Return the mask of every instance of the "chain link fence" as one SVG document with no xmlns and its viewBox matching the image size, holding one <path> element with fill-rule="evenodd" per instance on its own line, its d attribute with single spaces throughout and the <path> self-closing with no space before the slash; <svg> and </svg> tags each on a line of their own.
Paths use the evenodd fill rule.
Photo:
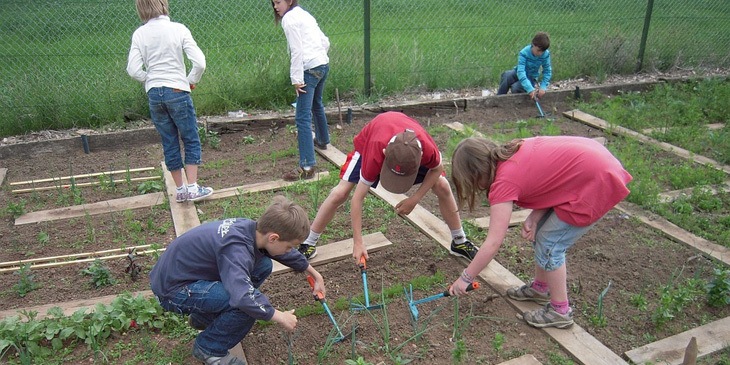
<svg viewBox="0 0 730 365">
<path fill-rule="evenodd" d="M 730 1 L 721 0 L 515 0 L 507 2 L 478 0 L 362 0 L 301 0 L 299 4 L 314 16 L 331 41 L 331 72 L 324 98 L 334 102 L 335 96 L 356 102 L 402 92 L 478 87 L 495 89 L 501 72 L 515 66 L 518 51 L 529 43 L 535 32 L 546 31 L 552 36 L 553 80 L 587 76 L 601 79 L 609 75 L 677 68 L 727 68 L 730 64 Z M 126 60 L 132 33 L 140 24 L 133 0 L 0 0 L 0 109 L 0 135 L 18 134 L 33 130 L 100 126 L 148 115 L 143 87 L 125 74 Z M 188 26 L 207 58 L 208 67 L 193 95 L 199 115 L 222 114 L 231 109 L 285 109 L 295 98 L 288 76 L 289 59 L 283 30 L 275 24 L 270 1 L 170 0 L 171 18 Z"/>
</svg>

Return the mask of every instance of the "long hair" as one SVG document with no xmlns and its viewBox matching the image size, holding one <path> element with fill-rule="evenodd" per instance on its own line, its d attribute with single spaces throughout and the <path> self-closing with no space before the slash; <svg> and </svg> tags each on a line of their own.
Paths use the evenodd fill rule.
<svg viewBox="0 0 730 365">
<path fill-rule="evenodd" d="M 274 17 L 275 23 L 278 25 L 281 21 L 283 17 L 284 16 L 279 16 L 275 8 L 274 9 L 274 5 L 273 1 L 271 1 L 272 9 L 273 7 Z M 289 4 L 289 8 L 287 12 L 298 5 L 298 0 L 282 0 L 288 2 Z"/>
<path fill-rule="evenodd" d="M 147 23 L 150 20 L 162 15 L 169 15 L 169 7 L 168 0 L 136 0 L 135 3 L 138 14 L 143 23 Z"/>
<path fill-rule="evenodd" d="M 452 155 L 452 181 L 456 189 L 457 201 L 460 210 L 466 203 L 470 210 L 474 209 L 477 192 L 484 191 L 487 197 L 491 186 L 494 181 L 498 162 L 507 160 L 517 152 L 522 144 L 523 139 L 516 139 L 502 145 L 498 145 L 492 141 L 479 137 L 471 137 L 463 140 L 458 144 Z M 480 181 L 484 187 L 480 188 Z"/>
<path fill-rule="evenodd" d="M 310 224 L 307 213 L 302 207 L 290 201 L 284 196 L 279 195 L 274 197 L 272 203 L 257 221 L 256 230 L 261 233 L 277 233 L 282 241 L 291 241 L 296 239 L 300 242 L 304 241 L 309 233 Z"/>
</svg>

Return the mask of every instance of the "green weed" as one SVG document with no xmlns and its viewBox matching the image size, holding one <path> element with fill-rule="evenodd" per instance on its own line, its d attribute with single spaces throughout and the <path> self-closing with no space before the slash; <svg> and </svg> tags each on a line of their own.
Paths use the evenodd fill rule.
<svg viewBox="0 0 730 365">
<path fill-rule="evenodd" d="M 99 259 L 95 259 L 92 264 L 88 267 L 82 270 L 82 274 L 89 276 L 92 284 L 97 288 L 114 285 L 116 281 L 108 267 Z"/>
<path fill-rule="evenodd" d="M 26 204 L 25 200 L 21 200 L 16 203 L 12 202 L 8 202 L 8 204 L 5 210 L 13 219 L 16 219 L 25 214 L 25 204 Z"/>
<path fill-rule="evenodd" d="M 13 287 L 14 291 L 21 297 L 25 297 L 28 293 L 41 287 L 40 285 L 34 281 L 35 275 L 31 271 L 29 264 L 25 264 L 20 267 L 18 271 L 14 272 L 19 278 L 17 283 Z"/>
<path fill-rule="evenodd" d="M 707 301 L 710 306 L 715 307 L 721 307 L 730 305 L 730 270 L 721 268 L 714 268 L 714 276 L 710 282 L 706 285 L 707 295 Z"/>
</svg>

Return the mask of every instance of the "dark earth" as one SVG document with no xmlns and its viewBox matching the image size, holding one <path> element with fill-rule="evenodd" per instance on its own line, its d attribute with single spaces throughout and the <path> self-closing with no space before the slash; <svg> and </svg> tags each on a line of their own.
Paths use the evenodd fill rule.
<svg viewBox="0 0 730 365">
<path fill-rule="evenodd" d="M 124 181 L 131 177 L 161 175 L 162 150 L 158 143 L 112 144 L 84 152 L 81 147 L 62 153 L 44 152 L 40 144 L 28 143 L 28 153 L 2 158 L 0 167 L 8 169 L 0 194 L 0 207 L 5 211 L 0 226 L 0 263 L 119 248 L 122 258 L 104 261 L 117 283 L 97 289 L 82 272 L 91 263 L 85 262 L 32 270 L 33 280 L 41 286 L 21 297 L 15 286 L 20 276 L 11 270 L 0 274 L 4 287 L 0 293 L 0 309 L 15 309 L 150 289 L 146 278 L 154 262 L 154 255 L 138 256 L 141 273 L 137 281 L 124 271 L 130 264 L 125 254 L 130 246 L 168 244 L 175 236 L 168 201 L 151 208 L 14 226 L 13 209 L 27 213 L 82 203 L 91 203 L 140 194 L 140 183 Z M 290 335 L 277 325 L 257 325 L 242 343 L 249 364 L 340 364 L 358 356 L 373 364 L 451 364 L 460 354 L 464 364 L 495 364 L 530 353 L 543 364 L 558 363 L 571 357 L 542 331 L 526 325 L 502 295 L 486 285 L 466 297 L 442 299 L 419 306 L 419 322 L 414 326 L 404 296 L 389 297 L 385 310 L 355 313 L 338 304 L 363 294 L 360 272 L 349 257 L 317 267 L 327 283 L 327 299 L 341 328 L 347 333 L 356 325 L 355 338 L 332 345 L 332 325 L 324 313 L 301 317 L 296 331 Z M 668 324 L 658 327 L 651 317 L 665 285 L 680 285 L 695 277 L 709 278 L 715 264 L 693 249 L 669 239 L 631 217 L 613 209 L 568 252 L 568 282 L 576 323 L 617 354 L 730 315 L 730 308 L 712 308 L 699 301 L 689 304 Z M 363 224 L 365 233 L 382 232 L 393 245 L 370 255 L 368 274 L 371 302 L 381 303 L 381 292 L 423 276 L 443 278 L 428 288 L 413 290 L 416 299 L 439 293 L 458 276 L 467 263 L 451 255 L 406 220 L 394 215 L 387 204 L 372 202 Z M 220 133 L 218 146 L 205 145 L 199 181 L 216 189 L 277 180 L 297 163 L 296 141 L 291 116 L 279 116 L 269 120 L 254 121 L 235 133 Z M 448 160 L 447 142 L 456 133 L 440 125 L 457 121 L 486 135 L 512 133 L 521 119 L 537 135 L 549 120 L 536 120 L 537 110 L 533 104 L 515 95 L 513 102 L 469 102 L 466 107 L 437 105 L 383 108 L 404 111 L 428 127 Z M 306 208 L 313 219 L 319 204 L 337 180 L 330 178 L 276 191 L 196 203 L 201 221 L 217 219 L 239 212 L 261 212 L 275 194 L 284 194 Z M 95 177 L 99 185 L 74 189 L 60 188 L 32 193 L 12 193 L 11 182 L 154 166 L 154 172 L 121 174 L 114 186 Z M 273 274 L 261 289 L 281 311 L 316 305 L 304 276 L 296 273 Z M 495 260 L 526 282 L 532 276 L 532 248 L 520 238 L 518 225 L 511 230 Z M 380 109 L 357 108 L 351 123 L 340 122 L 336 107 L 329 110 L 333 148 L 349 153 L 352 138 Z M 541 107 L 553 117 L 560 134 L 607 138 L 609 147 L 614 137 L 561 116 L 562 112 L 574 108 L 569 98 L 546 100 Z M 320 242 L 324 244 L 351 238 L 347 204 L 341 208 Z M 439 217 L 436 200 L 431 193 L 420 204 Z M 611 284 L 603 303 L 604 323 L 597 323 L 599 295 Z M 155 335 L 157 346 L 173 348 L 180 340 Z M 486 232 L 468 224 L 468 231 L 477 245 L 484 239 Z M 338 169 L 318 155 L 319 169 L 336 176 Z M 476 211 L 461 213 L 464 219 L 486 216 L 486 205 Z M 637 294 L 645 296 L 646 310 L 635 305 Z M 92 361 L 82 355 L 70 363 Z M 210 130 L 231 130 L 211 123 Z M 153 189 L 156 183 L 147 183 L 142 190 Z M 158 188 L 164 187 L 162 180 L 155 180 Z M 196 363 L 190 355 L 188 364 Z"/>
</svg>

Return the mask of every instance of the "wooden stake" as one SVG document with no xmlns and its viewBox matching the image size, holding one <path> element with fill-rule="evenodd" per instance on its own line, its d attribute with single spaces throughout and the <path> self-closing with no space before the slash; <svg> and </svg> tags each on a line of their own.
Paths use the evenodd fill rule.
<svg viewBox="0 0 730 365">
<path fill-rule="evenodd" d="M 682 365 L 696 365 L 696 362 L 698 354 L 698 348 L 697 341 L 696 337 L 692 337 L 687 347 L 686 348 L 684 357 Z"/>
<path fill-rule="evenodd" d="M 16 182 L 12 182 L 8 184 L 12 186 L 15 185 L 30 184 L 47 182 L 65 180 L 76 179 L 90 177 L 94 177 L 104 175 L 109 175 L 130 172 L 140 172 L 145 171 L 154 170 L 154 167 L 147 167 L 143 168 L 140 168 L 124 170 L 119 170 L 87 174 L 67 176 L 59 177 L 47 178 L 35 180 L 31 180 Z"/>
<path fill-rule="evenodd" d="M 63 184 L 65 185 L 54 186 L 38 187 L 12 190 L 11 193 L 24 193 L 36 191 L 40 191 L 51 190 L 61 188 L 69 188 L 73 185 L 70 184 Z M 160 176 L 152 176 L 150 177 L 143 177 L 127 179 L 123 179 L 111 180 L 115 183 L 120 183 L 128 181 L 144 181 L 160 179 Z M 101 182 L 96 181 L 94 182 L 80 183 L 74 184 L 74 186 L 79 187 L 99 185 Z"/>
<path fill-rule="evenodd" d="M 343 120 L 341 109 L 341 107 L 339 95 L 338 88 L 336 88 L 336 99 L 338 111 L 339 119 L 339 123 L 342 124 Z"/>
<path fill-rule="evenodd" d="M 112 259 L 123 258 L 129 254 L 124 254 L 112 255 L 87 258 L 60 262 L 31 265 L 29 269 L 47 268 L 63 266 L 73 264 L 83 263 L 88 262 L 92 262 L 98 259 L 101 260 L 108 260 Z M 148 250 L 137 252 L 135 254 L 139 256 L 143 255 L 158 252 L 162 252 L 167 248 L 162 248 L 158 249 Z M 21 268 L 18 266 L 14 267 L 0 268 L 0 273 L 17 271 Z"/>
<path fill-rule="evenodd" d="M 94 256 L 99 256 L 105 254 L 116 252 L 126 252 L 129 250 L 148 248 L 153 246 L 149 244 L 147 245 L 133 246 L 122 248 L 113 249 L 98 251 L 65 255 L 21 260 L 5 262 L 0 263 L 0 267 L 15 266 L 21 266 L 25 264 L 32 263 L 38 263 L 43 262 L 65 260 L 75 258 Z"/>
</svg>

